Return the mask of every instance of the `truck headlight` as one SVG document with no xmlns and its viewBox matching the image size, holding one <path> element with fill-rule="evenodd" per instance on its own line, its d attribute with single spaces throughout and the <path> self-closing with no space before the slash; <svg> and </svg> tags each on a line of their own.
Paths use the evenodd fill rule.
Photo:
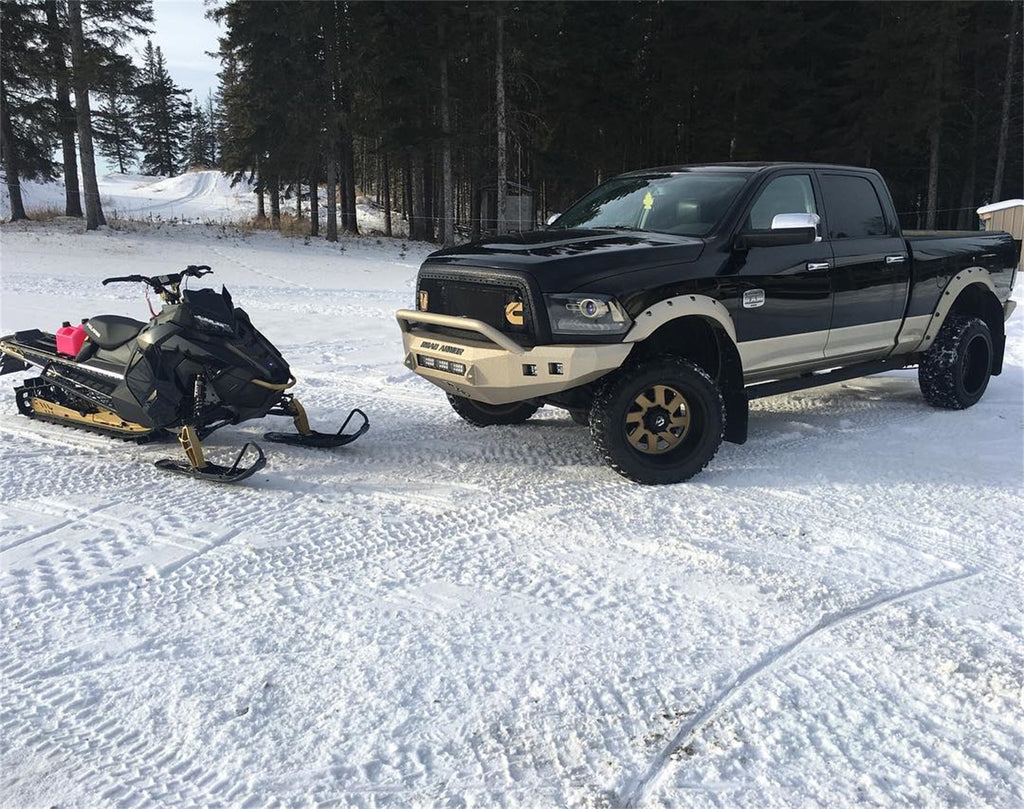
<svg viewBox="0 0 1024 809">
<path fill-rule="evenodd" d="M 624 334 L 631 327 L 631 320 L 614 298 L 606 295 L 585 293 L 571 293 L 544 295 L 552 332 L 556 334 Z"/>
</svg>

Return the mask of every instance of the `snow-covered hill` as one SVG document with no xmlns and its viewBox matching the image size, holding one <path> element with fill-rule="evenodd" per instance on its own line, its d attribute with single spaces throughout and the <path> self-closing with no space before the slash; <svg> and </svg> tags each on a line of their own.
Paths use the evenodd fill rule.
<svg viewBox="0 0 1024 809">
<path fill-rule="evenodd" d="M 252 186 L 244 180 L 232 184 L 231 178 L 216 171 L 200 170 L 169 178 L 130 174 L 109 174 L 99 178 L 101 204 L 108 220 L 140 220 L 144 221 L 211 224 L 242 223 L 250 221 L 256 216 L 257 200 Z M 62 183 L 42 183 L 26 181 L 22 183 L 23 203 L 30 217 L 36 212 L 45 211 L 49 214 L 63 213 L 66 193 Z M 380 208 L 360 201 L 357 205 L 357 215 L 360 227 L 365 231 L 384 231 L 384 214 Z M 10 201 L 6 184 L 0 184 L 0 220 L 10 216 Z M 283 210 L 288 213 L 295 213 L 294 198 L 282 201 Z M 403 232 L 403 224 L 397 216 L 393 219 L 394 233 Z M 324 192 L 320 189 L 320 219 L 325 219 Z M 304 217 L 309 215 L 309 198 L 304 196 L 303 205 Z"/>
<path fill-rule="evenodd" d="M 0 331 L 43 327 L 103 312 L 145 317 L 145 300 L 132 285 L 100 287 L 102 277 L 207 263 L 292 363 L 300 396 L 317 427 L 334 426 L 353 405 L 366 409 L 373 426 L 359 442 L 333 453 L 268 444 L 269 466 L 244 485 L 221 487 L 164 475 L 151 462 L 176 451 L 172 444 L 139 447 L 31 421 L 17 414 L 7 376 L 0 406 L 0 807 L 680 807 L 1021 806 L 1024 792 L 1024 317 L 1010 320 L 1006 367 L 978 406 L 961 413 L 925 407 L 912 372 L 893 373 L 754 403 L 749 443 L 724 446 L 705 474 L 685 485 L 651 488 L 627 484 L 597 459 L 585 432 L 560 411 L 544 409 L 524 427 L 478 430 L 457 419 L 438 390 L 406 371 L 393 310 L 411 303 L 416 268 L 430 247 L 365 237 L 331 245 L 221 227 L 147 225 L 83 234 L 80 223 L 59 221 L 0 227 Z M 201 221 L 226 195 L 220 183 L 168 181 L 164 208 Z M 207 441 L 209 455 L 225 455 L 268 425 L 247 424 L 218 432 Z M 148 185 L 137 211 L 157 197 Z"/>
</svg>

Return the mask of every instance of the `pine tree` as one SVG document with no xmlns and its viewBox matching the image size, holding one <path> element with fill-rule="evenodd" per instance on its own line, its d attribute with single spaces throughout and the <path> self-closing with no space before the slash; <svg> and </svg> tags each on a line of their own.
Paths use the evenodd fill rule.
<svg viewBox="0 0 1024 809">
<path fill-rule="evenodd" d="M 899 210 L 906 214 L 930 187 L 937 222 L 956 222 L 945 210 L 959 207 L 962 222 L 991 188 L 998 153 L 1006 153 L 1003 195 L 1021 194 L 1020 61 L 1011 48 L 1020 31 L 1005 31 L 1016 0 L 993 3 L 634 3 L 349 3 L 333 0 L 318 3 L 232 2 L 213 12 L 224 24 L 219 158 L 225 170 L 255 178 L 278 211 L 280 190 L 327 180 L 327 239 L 354 225 L 356 176 L 366 194 L 374 190 L 387 209 L 401 208 L 413 238 L 432 238 L 443 216 L 442 239 L 450 240 L 452 220 L 480 232 L 483 199 L 493 196 L 501 162 L 505 180 L 538 187 L 542 203 L 556 210 L 613 173 L 646 166 L 731 160 L 811 160 L 872 165 L 888 177 Z M 499 17 L 502 22 L 503 106 L 497 91 Z M 1007 120 L 1004 149 L 998 147 L 1001 120 Z M 1009 64 L 1002 81 L 985 78 Z M 499 138 L 499 107 L 504 106 L 504 137 Z"/>
<path fill-rule="evenodd" d="M 142 154 L 142 172 L 163 176 L 171 176 L 184 166 L 192 112 L 187 99 L 187 90 L 178 87 L 173 81 L 167 69 L 161 49 L 147 40 L 141 77 L 136 89 L 137 104 L 136 122 Z"/>
<path fill-rule="evenodd" d="M 130 81 L 134 69 L 130 59 L 120 51 L 133 37 L 149 32 L 147 25 L 153 20 L 151 0 L 91 0 L 83 6 L 79 1 L 73 10 L 65 0 L 44 0 L 34 4 L 44 12 L 46 23 L 45 41 L 41 46 L 46 51 L 46 65 L 40 77 L 47 88 L 46 94 L 55 118 L 54 130 L 60 134 L 66 193 L 66 211 L 68 215 L 81 216 L 81 204 L 78 182 L 78 160 L 75 151 L 75 139 L 82 126 L 78 116 L 80 92 L 121 92 L 120 88 Z M 75 36 L 81 35 L 76 47 L 75 60 L 71 59 L 72 35 L 72 16 L 76 17 Z M 69 100 L 72 82 L 80 89 L 74 110 Z M 87 128 L 91 136 L 92 111 L 90 107 Z M 72 69 L 76 59 L 78 68 L 73 76 Z M 89 172 L 83 165 L 83 176 Z"/>
<path fill-rule="evenodd" d="M 66 28 L 62 27 L 56 0 L 46 0 L 47 38 L 46 44 L 50 71 L 53 78 L 55 112 L 57 116 L 62 148 L 63 168 L 65 184 L 65 215 L 79 217 L 83 216 L 79 183 L 75 136 L 76 124 L 75 113 L 70 101 L 70 74 L 66 49 Z"/>
<path fill-rule="evenodd" d="M 133 110 L 131 106 L 132 96 L 112 88 L 101 95 L 101 105 L 94 116 L 94 134 L 98 143 L 100 153 L 105 157 L 116 162 L 120 173 L 126 173 L 128 167 L 135 162 L 138 146 L 138 134 L 135 123 Z"/>
<path fill-rule="evenodd" d="M 185 162 L 190 167 L 211 168 L 214 164 L 210 156 L 211 130 L 211 123 L 203 106 L 199 104 L 198 100 L 194 99 L 191 106 L 191 122 L 188 141 L 185 156 Z"/>
<path fill-rule="evenodd" d="M 212 167 L 218 166 L 220 157 L 220 141 L 219 137 L 220 121 L 222 117 L 221 111 L 215 100 L 212 92 L 208 92 L 204 110 L 208 128 L 205 155 L 207 164 Z"/>
<path fill-rule="evenodd" d="M 294 63 L 293 46 L 289 39 L 287 26 L 301 7 L 297 4 L 267 2 L 263 3 L 234 3 L 215 10 L 215 18 L 224 24 L 226 31 L 220 42 L 221 65 L 221 103 L 223 110 L 222 152 L 221 161 L 223 170 L 234 174 L 236 181 L 246 175 L 255 178 L 261 206 L 264 192 L 269 192 L 271 203 L 271 219 L 276 227 L 279 223 L 279 192 L 288 147 L 289 111 L 297 89 L 282 67 Z"/>
<path fill-rule="evenodd" d="M 1001 109 L 1000 124 L 993 192 L 994 199 L 999 200 L 1002 194 L 1009 133 L 1010 115 L 1015 75 L 1015 67 L 1019 69 L 1019 59 L 1015 59 L 1015 54 L 1018 48 L 1020 15 L 1020 2 L 1013 2 L 1012 15 L 1007 38 L 1007 52 L 1006 65 L 1003 77 L 1003 95 Z"/>
<path fill-rule="evenodd" d="M 68 0 L 73 80 L 78 135 L 85 199 L 86 230 L 94 230 L 106 224 L 98 188 L 93 145 L 92 125 L 89 92 L 92 75 L 85 51 L 81 0 Z"/>
<path fill-rule="evenodd" d="M 0 52 L 4 61 L 0 75 L 0 152 L 11 203 L 11 220 L 26 219 L 21 190 L 21 179 L 52 179 L 56 173 L 56 167 L 50 156 L 57 146 L 53 134 L 57 129 L 52 107 L 45 98 L 45 83 L 46 67 L 43 45 L 46 36 L 45 21 L 34 2 L 0 2 Z"/>
</svg>

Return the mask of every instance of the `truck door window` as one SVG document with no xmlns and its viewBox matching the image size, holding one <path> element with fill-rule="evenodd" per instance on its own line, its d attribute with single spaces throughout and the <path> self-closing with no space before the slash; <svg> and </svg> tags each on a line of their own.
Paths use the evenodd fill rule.
<svg viewBox="0 0 1024 809">
<path fill-rule="evenodd" d="M 750 212 L 745 229 L 767 230 L 771 228 L 774 217 L 779 214 L 790 213 L 817 213 L 810 175 L 796 174 L 778 177 L 770 181 L 761 191 Z"/>
<path fill-rule="evenodd" d="M 831 239 L 861 238 L 887 235 L 888 231 L 882 207 L 872 183 L 867 178 L 850 175 L 824 174 L 820 177 L 828 218 L 829 235 Z"/>
</svg>

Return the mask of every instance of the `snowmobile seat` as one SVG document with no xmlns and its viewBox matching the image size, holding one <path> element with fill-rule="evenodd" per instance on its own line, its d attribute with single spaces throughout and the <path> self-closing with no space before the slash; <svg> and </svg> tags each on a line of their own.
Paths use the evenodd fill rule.
<svg viewBox="0 0 1024 809">
<path fill-rule="evenodd" d="M 115 315 L 101 315 L 90 319 L 85 324 L 85 328 L 91 341 L 103 349 L 113 349 L 124 344 L 133 339 L 139 334 L 146 324 L 131 318 Z"/>
</svg>

